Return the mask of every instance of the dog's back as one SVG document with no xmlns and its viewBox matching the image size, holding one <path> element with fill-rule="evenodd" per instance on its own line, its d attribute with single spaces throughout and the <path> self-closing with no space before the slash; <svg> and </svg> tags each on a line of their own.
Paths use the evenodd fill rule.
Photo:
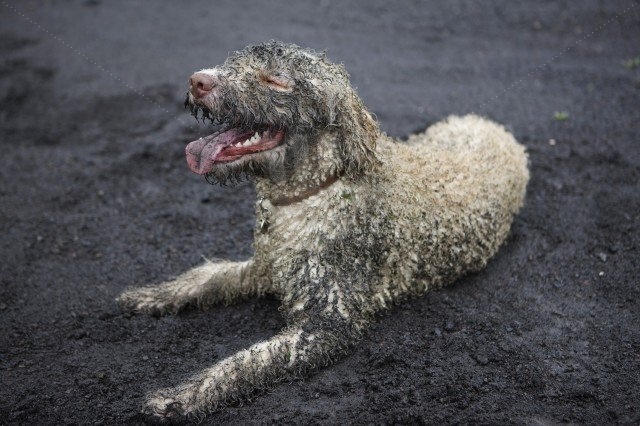
<svg viewBox="0 0 640 426">
<path fill-rule="evenodd" d="M 390 295 L 382 304 L 404 294 L 418 294 L 428 289 L 450 283 L 464 274 L 481 270 L 506 238 L 514 216 L 522 206 L 529 175 L 525 150 L 502 126 L 476 116 L 471 115 L 463 117 L 451 117 L 430 127 L 423 133 L 411 136 L 406 143 L 397 143 L 384 138 L 379 143 L 379 150 L 385 163 L 383 182 L 375 197 L 390 212 L 390 252 L 380 287 L 375 292 Z"/>
</svg>

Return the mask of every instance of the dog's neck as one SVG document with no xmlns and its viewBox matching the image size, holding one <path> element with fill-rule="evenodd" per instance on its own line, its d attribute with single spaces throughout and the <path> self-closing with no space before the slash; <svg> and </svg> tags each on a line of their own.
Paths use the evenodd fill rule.
<svg viewBox="0 0 640 426">
<path fill-rule="evenodd" d="M 294 169 L 288 172 L 285 177 L 277 180 L 265 177 L 256 178 L 256 187 L 259 199 L 269 199 L 274 206 L 292 204 L 303 200 L 318 193 L 333 184 L 343 175 L 343 165 L 335 141 L 336 135 L 331 133 L 321 134 L 316 142 L 308 144 L 308 149 L 304 153 L 304 157 L 296 160 Z"/>
</svg>

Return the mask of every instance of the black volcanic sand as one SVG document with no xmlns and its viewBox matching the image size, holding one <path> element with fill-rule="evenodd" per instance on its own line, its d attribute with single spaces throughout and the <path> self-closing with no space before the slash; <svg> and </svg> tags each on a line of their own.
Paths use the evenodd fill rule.
<svg viewBox="0 0 640 426">
<path fill-rule="evenodd" d="M 232 189 L 213 187 L 187 170 L 183 152 L 186 143 L 207 131 L 181 108 L 187 77 L 195 70 L 223 62 L 230 51 L 274 38 L 328 51 L 330 59 L 346 64 L 355 87 L 388 134 L 403 137 L 451 114 L 477 112 L 506 125 L 529 150 L 532 176 L 525 205 L 504 247 L 485 270 L 450 287 L 389 310 L 347 358 L 307 379 L 281 384 L 243 406 L 231 407 L 208 417 L 204 423 L 509 423 L 548 424 L 562 422 L 599 424 L 640 422 L 640 342 L 638 305 L 640 273 L 640 68 L 624 61 L 640 56 L 640 6 L 633 1 L 527 2 L 413 2 L 363 1 L 345 6 L 326 1 L 290 2 L 285 0 L 259 6 L 239 0 L 194 3 L 18 1 L 0 5 L 0 124 L 2 151 L 0 158 L 0 424 L 118 424 L 140 421 L 137 413 L 147 392 L 173 384 L 250 344 L 274 335 L 283 325 L 276 300 L 267 299 L 159 319 L 120 313 L 113 300 L 125 287 L 163 281 L 209 258 L 243 259 L 251 255 L 254 191 L 248 182 Z"/>
</svg>

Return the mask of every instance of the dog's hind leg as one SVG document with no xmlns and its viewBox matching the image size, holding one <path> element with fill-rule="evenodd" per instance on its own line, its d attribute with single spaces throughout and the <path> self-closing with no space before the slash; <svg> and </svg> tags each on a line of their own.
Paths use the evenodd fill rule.
<svg viewBox="0 0 640 426">
<path fill-rule="evenodd" d="M 143 412 L 147 415 L 157 418 L 173 420 L 189 417 L 193 418 L 215 410 L 230 403 L 243 401 L 260 390 L 270 387 L 273 383 L 295 377 L 306 372 L 329 364 L 345 353 L 360 335 L 359 328 L 342 320 L 316 318 L 318 326 L 307 323 L 290 327 L 268 340 L 255 344 L 249 348 L 241 351 L 197 375 L 177 387 L 160 390 L 148 397 Z"/>
<path fill-rule="evenodd" d="M 265 289 L 261 288 L 259 284 L 254 283 L 250 275 L 252 260 L 242 262 L 208 262 L 185 273 L 170 281 L 157 285 L 143 287 L 126 291 L 119 296 L 117 300 L 122 308 L 129 311 L 160 315 L 175 313 L 188 306 L 206 307 L 218 303 L 227 304 L 249 296 L 264 293 Z"/>
</svg>

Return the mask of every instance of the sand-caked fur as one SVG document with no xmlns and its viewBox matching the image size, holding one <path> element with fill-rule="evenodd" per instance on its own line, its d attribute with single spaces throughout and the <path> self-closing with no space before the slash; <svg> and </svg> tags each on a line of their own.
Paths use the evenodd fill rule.
<svg viewBox="0 0 640 426">
<path fill-rule="evenodd" d="M 195 114 L 202 114 L 225 128 L 262 131 L 263 138 L 283 129 L 284 139 L 277 147 L 211 166 L 203 171 L 208 180 L 225 183 L 244 174 L 255 182 L 257 190 L 254 257 L 246 262 L 209 262 L 166 283 L 125 292 L 118 300 L 124 309 L 161 315 L 175 313 L 183 307 L 227 303 L 249 296 L 270 293 L 280 298 L 287 325 L 281 333 L 227 358 L 176 387 L 155 392 L 148 397 L 143 411 L 160 419 L 202 415 L 277 383 L 329 364 L 348 351 L 382 308 L 452 282 L 465 274 L 482 269 L 507 236 L 514 216 L 522 206 L 529 174 L 525 149 L 501 126 L 475 115 L 449 118 L 402 142 L 384 135 L 353 90 L 343 66 L 330 63 L 323 55 L 293 45 L 271 42 L 237 52 L 220 67 L 202 71 L 217 77 L 217 85 L 208 96 L 196 99 L 190 94 L 187 101 Z M 192 153 L 194 168 L 204 159 L 203 141 Z"/>
</svg>

